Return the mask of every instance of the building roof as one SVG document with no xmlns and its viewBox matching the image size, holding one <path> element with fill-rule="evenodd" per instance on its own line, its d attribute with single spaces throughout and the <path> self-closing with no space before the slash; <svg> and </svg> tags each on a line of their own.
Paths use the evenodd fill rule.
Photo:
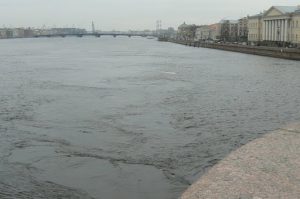
<svg viewBox="0 0 300 199">
<path fill-rule="evenodd" d="M 276 9 L 282 13 L 285 14 L 300 12 L 300 6 L 272 6 L 269 10 L 265 11 L 262 13 L 250 16 L 247 18 L 253 19 L 262 17 L 271 10 L 275 8 Z"/>
<path fill-rule="evenodd" d="M 278 10 L 284 14 L 290 13 L 294 12 L 299 9 L 297 6 L 274 6 L 274 8 Z"/>
<path fill-rule="evenodd" d="M 208 26 L 210 27 L 209 28 L 212 30 L 216 30 L 218 25 L 216 24 L 212 24 Z"/>
<path fill-rule="evenodd" d="M 263 13 L 261 13 L 259 14 L 254 15 L 247 17 L 250 18 L 259 18 L 263 16 Z"/>
<path fill-rule="evenodd" d="M 238 23 L 238 20 L 229 20 L 223 19 L 218 23 L 227 23 L 230 22 L 228 23 L 234 24 Z"/>
<path fill-rule="evenodd" d="M 178 28 L 185 28 L 189 26 L 184 22 L 185 23 L 181 24 Z"/>
<path fill-rule="evenodd" d="M 258 14 L 251 16 L 253 17 L 259 17 L 263 16 L 263 13 Z"/>
</svg>

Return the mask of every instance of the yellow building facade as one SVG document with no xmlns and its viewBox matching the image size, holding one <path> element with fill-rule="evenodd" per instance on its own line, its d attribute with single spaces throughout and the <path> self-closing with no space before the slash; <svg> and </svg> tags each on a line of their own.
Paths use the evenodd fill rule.
<svg viewBox="0 0 300 199">
<path fill-rule="evenodd" d="M 249 28 L 248 41 L 254 43 L 262 43 L 260 42 L 269 43 L 289 43 L 293 44 L 300 45 L 300 6 L 273 6 L 267 11 L 261 14 L 249 17 L 248 30 Z"/>
<path fill-rule="evenodd" d="M 252 16 L 248 18 L 248 41 L 256 43 L 260 41 L 262 41 L 262 14 L 257 15 L 253 16 Z"/>
</svg>

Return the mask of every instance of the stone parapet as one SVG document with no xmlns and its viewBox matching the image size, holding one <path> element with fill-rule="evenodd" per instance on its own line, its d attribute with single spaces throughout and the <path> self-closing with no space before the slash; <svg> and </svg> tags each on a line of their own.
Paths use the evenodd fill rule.
<svg viewBox="0 0 300 199">
<path fill-rule="evenodd" d="M 213 168 L 198 181 L 194 184 L 182 195 L 181 199 L 295 199 L 300 198 L 300 124 L 294 124 L 285 127 L 251 142 L 232 153 Z"/>
<path fill-rule="evenodd" d="M 207 48 L 223 50 L 242 53 L 264 56 L 294 60 L 300 60 L 300 49 L 292 48 L 282 48 L 274 47 L 254 46 L 244 45 L 232 44 L 228 44 L 208 43 L 200 42 L 188 41 L 184 41 L 168 40 L 171 42 L 184 45 L 196 47 L 200 47 Z"/>
</svg>

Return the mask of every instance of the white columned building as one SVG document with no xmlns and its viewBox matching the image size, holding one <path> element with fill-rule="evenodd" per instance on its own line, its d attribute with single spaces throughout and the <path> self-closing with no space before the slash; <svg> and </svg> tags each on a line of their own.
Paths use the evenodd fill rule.
<svg viewBox="0 0 300 199">
<path fill-rule="evenodd" d="M 273 22 L 271 21 L 269 21 L 270 25 L 270 31 L 269 40 L 272 40 L 273 38 Z"/>
<path fill-rule="evenodd" d="M 287 22 L 288 24 L 288 19 L 264 19 L 266 22 L 264 24 L 268 30 L 267 33 L 267 35 L 264 40 L 269 41 L 276 41 L 287 42 L 287 37 L 286 37 L 288 33 L 288 27 Z"/>
<path fill-rule="evenodd" d="M 266 41 L 279 42 L 289 42 L 290 39 L 288 35 L 290 34 L 291 30 L 290 26 L 289 25 L 292 18 L 292 14 L 300 8 L 296 6 L 272 6 L 268 11 L 264 13 L 261 20 L 263 25 L 262 29 L 264 30 L 263 35 L 264 35 L 262 40 Z"/>
<path fill-rule="evenodd" d="M 300 6 L 273 6 L 267 11 L 263 13 L 256 15 L 248 17 L 248 31 L 249 29 L 248 39 L 249 43 L 253 45 L 258 45 L 285 46 L 286 44 L 290 45 L 291 44 L 295 46 L 300 46 Z"/>
<path fill-rule="evenodd" d="M 287 19 L 283 20 L 285 21 L 284 30 L 285 31 L 284 36 L 284 41 L 288 41 L 288 26 L 289 28 L 288 24 L 288 20 Z"/>
<path fill-rule="evenodd" d="M 273 22 L 273 41 L 275 41 L 277 36 L 277 21 L 276 20 L 272 20 Z"/>
<path fill-rule="evenodd" d="M 283 41 L 284 41 L 284 32 L 285 34 L 284 25 L 284 20 L 280 20 L 281 24 L 280 22 L 281 26 L 280 24 L 281 32 L 280 38 L 281 36 L 280 40 Z"/>
</svg>

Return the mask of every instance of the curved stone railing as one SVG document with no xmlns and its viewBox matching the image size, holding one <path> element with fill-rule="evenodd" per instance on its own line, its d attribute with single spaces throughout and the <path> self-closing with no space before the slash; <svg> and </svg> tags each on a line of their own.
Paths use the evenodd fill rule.
<svg viewBox="0 0 300 199">
<path fill-rule="evenodd" d="M 197 182 L 194 184 L 182 195 L 181 199 L 263 199 L 267 198 L 274 199 L 295 199 L 300 198 L 300 124 L 292 124 L 251 142 L 235 151 L 215 166 Z"/>
</svg>

